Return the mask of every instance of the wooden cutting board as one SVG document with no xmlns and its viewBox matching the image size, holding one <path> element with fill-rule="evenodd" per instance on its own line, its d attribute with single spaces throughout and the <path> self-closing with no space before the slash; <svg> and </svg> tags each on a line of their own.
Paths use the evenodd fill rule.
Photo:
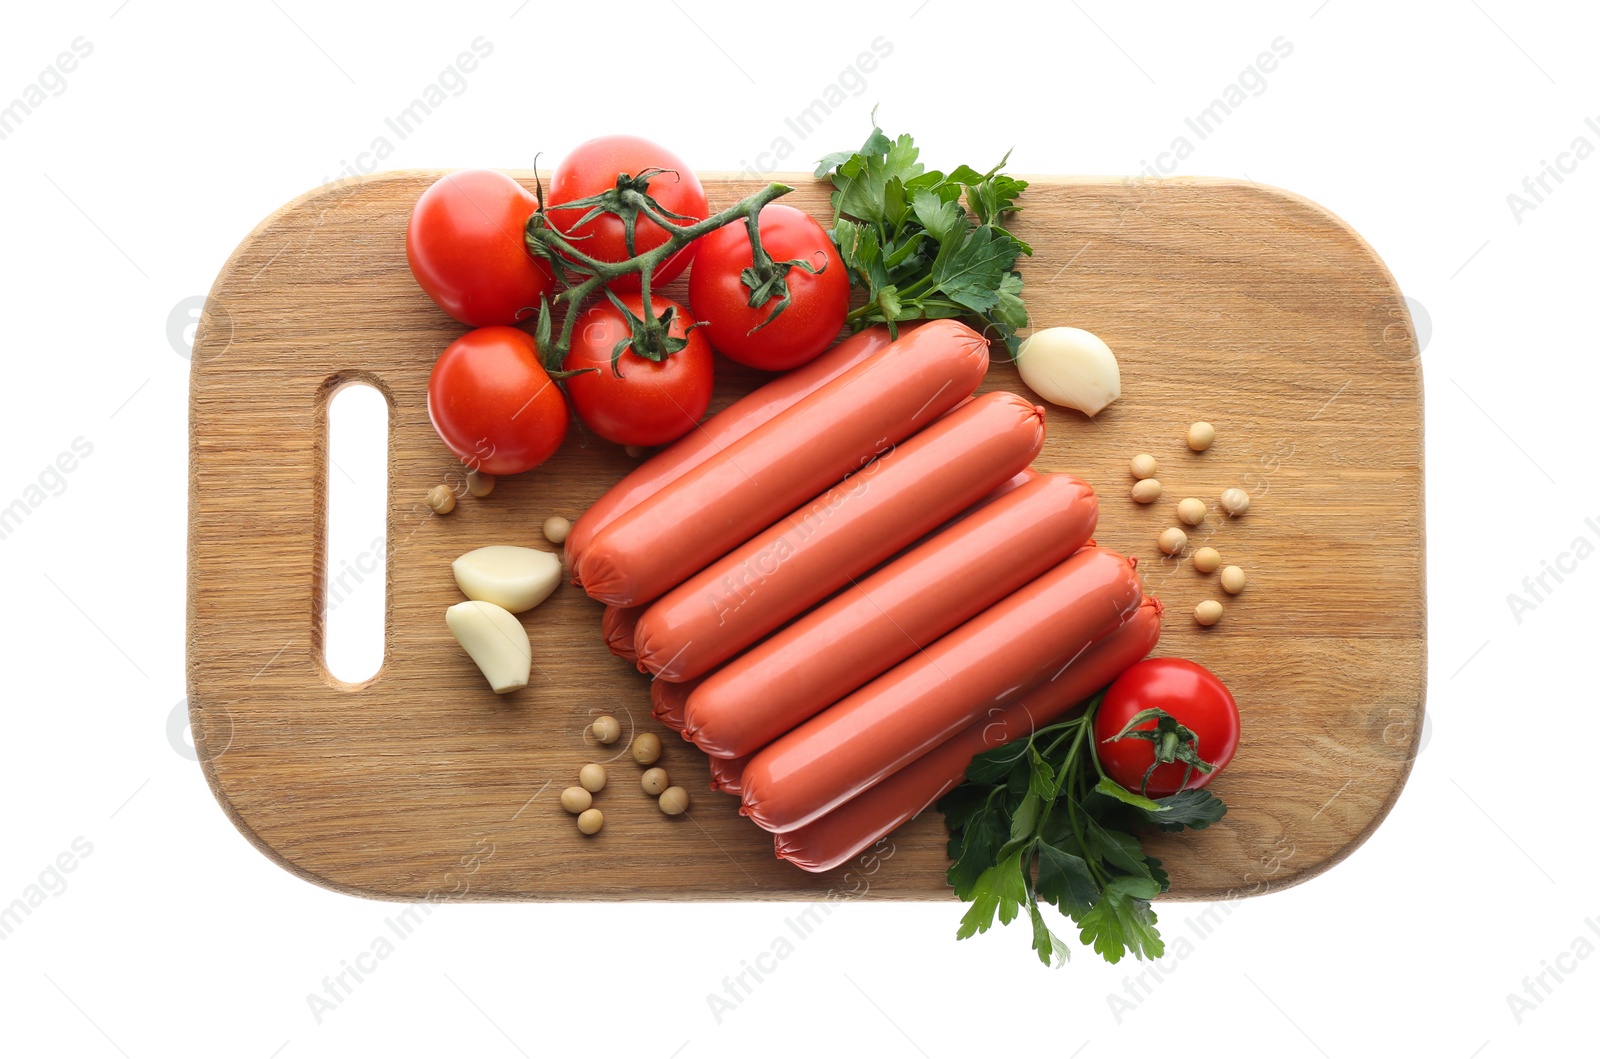
<svg viewBox="0 0 1600 1059">
<path fill-rule="evenodd" d="M 247 237 L 220 273 L 195 339 L 192 372 L 187 684 L 195 741 L 214 794 L 244 835 L 291 872 L 339 891 L 395 899 L 812 899 L 827 893 L 890 898 L 946 898 L 943 819 L 931 811 L 894 834 L 873 858 L 815 877 L 773 858 L 771 838 L 736 813 L 737 800 L 708 790 L 704 759 L 649 717 L 646 681 L 602 646 L 599 606 L 569 586 L 525 617 L 537 661 L 533 687 L 496 698 L 444 626 L 443 610 L 460 599 L 447 564 L 462 551 L 492 543 L 544 544 L 537 529 L 547 515 L 575 517 L 635 462 L 575 430 L 553 461 L 440 519 L 420 502 L 457 465 L 428 425 L 424 391 L 434 356 L 463 331 L 425 298 L 408 273 L 403 237 L 411 204 L 439 173 L 397 172 L 320 188 L 278 210 Z M 1425 679 L 1422 412 L 1419 354 L 1404 299 L 1381 261 L 1358 235 L 1316 204 L 1275 189 L 1228 181 L 1039 178 L 1014 226 L 1036 251 L 1022 268 L 1035 322 L 1084 326 L 1103 336 L 1120 358 L 1125 396 L 1094 420 L 1053 408 L 1040 468 L 1084 475 L 1103 495 L 1099 542 L 1141 558 L 1148 586 L 1169 608 L 1159 653 L 1198 658 L 1226 680 L 1242 708 L 1243 738 L 1236 760 L 1215 786 L 1231 811 L 1208 831 L 1148 840 L 1171 873 L 1175 900 L 1247 895 L 1303 881 L 1350 855 L 1394 805 L 1420 743 Z M 387 652 L 381 674 L 359 687 L 337 682 L 322 664 L 327 402 L 337 388 L 356 380 L 376 385 L 390 401 Z M 1249 571 L 1250 587 L 1235 599 L 1153 546 L 1181 496 L 1210 499 L 1237 483 L 1254 497 L 1245 519 L 1211 519 L 1191 535 Z M 617 750 L 586 743 L 587 719 L 605 711 L 667 736 L 664 764 L 695 800 L 685 817 L 665 818 L 637 786 L 638 767 Z M 586 840 L 556 800 L 586 761 L 613 759 L 602 834 Z M 1128 458 L 1144 450 L 1159 457 L 1166 496 L 1148 508 L 1129 501 Z M 754 374 L 719 360 L 715 410 L 755 385 Z M 826 187 L 797 175 L 789 202 L 825 217 Z M 706 182 L 713 210 L 757 189 L 751 182 L 716 177 Z M 1218 427 L 1214 449 L 1195 455 L 1182 442 L 1188 423 L 1202 418 Z M 1212 596 L 1228 601 L 1223 623 L 1206 631 L 1190 620 L 1195 603 Z M 1022 388 L 1002 351 L 983 388 Z"/>
</svg>

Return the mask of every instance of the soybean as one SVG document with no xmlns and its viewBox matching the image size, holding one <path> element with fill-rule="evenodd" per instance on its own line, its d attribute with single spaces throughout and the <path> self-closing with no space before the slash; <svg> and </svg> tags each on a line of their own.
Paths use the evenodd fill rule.
<svg viewBox="0 0 1600 1059">
<path fill-rule="evenodd" d="M 1224 590 L 1230 594 L 1237 595 L 1246 587 L 1247 579 L 1245 572 L 1238 566 L 1232 565 L 1223 569 L 1220 575 L 1220 583 Z"/>
<path fill-rule="evenodd" d="M 604 817 L 600 810 L 591 808 L 579 814 L 577 821 L 578 830 L 586 835 L 593 835 L 599 832 L 604 824 Z"/>
<path fill-rule="evenodd" d="M 1197 605 L 1194 611 L 1194 619 L 1199 625 L 1208 627 L 1216 624 L 1223 617 L 1223 606 L 1219 601 L 1209 599 L 1203 601 Z"/>
<path fill-rule="evenodd" d="M 1176 510 L 1179 520 L 1188 525 L 1195 526 L 1204 522 L 1207 514 L 1207 507 L 1204 501 L 1193 497 L 1188 497 L 1179 502 Z"/>
<path fill-rule="evenodd" d="M 660 758 L 662 750 L 661 740 L 655 734 L 646 732 L 636 736 L 631 746 L 631 755 L 636 762 L 642 765 L 652 765 Z"/>
<path fill-rule="evenodd" d="M 654 767 L 644 772 L 641 778 L 641 788 L 649 795 L 658 796 L 671 786 L 668 774 L 665 769 Z"/>
<path fill-rule="evenodd" d="M 597 763 L 590 763 L 581 768 L 579 774 L 579 784 L 589 792 L 598 792 L 606 786 L 608 777 L 605 768 Z"/>
<path fill-rule="evenodd" d="M 1134 478 L 1142 480 L 1154 478 L 1158 471 L 1158 465 L 1155 457 L 1147 453 L 1140 453 L 1132 458 L 1130 462 L 1130 470 Z"/>
<path fill-rule="evenodd" d="M 448 515 L 453 511 L 456 505 L 456 498 L 454 492 L 448 487 L 444 485 L 435 485 L 427 494 L 426 501 L 431 510 L 438 515 Z"/>
<path fill-rule="evenodd" d="M 1159 480 L 1152 478 L 1148 478 L 1136 482 L 1132 488 L 1131 495 L 1134 501 L 1143 504 L 1148 504 L 1159 498 L 1162 491 L 1162 486 Z"/>
<path fill-rule="evenodd" d="M 542 527 L 542 532 L 547 541 L 553 544 L 562 544 L 567 538 L 571 529 L 571 524 L 569 520 L 560 516 L 553 516 L 546 519 Z"/>
<path fill-rule="evenodd" d="M 689 797 L 687 791 L 679 786 L 672 786 L 663 791 L 658 800 L 658 804 L 663 813 L 670 816 L 679 815 L 686 811 L 689 805 Z"/>
<path fill-rule="evenodd" d="M 613 743 L 620 737 L 621 731 L 620 723 L 614 716 L 604 715 L 595 719 L 591 726 L 591 732 L 599 743 L 608 745 Z"/>
<path fill-rule="evenodd" d="M 1216 570 L 1221 562 L 1221 555 L 1215 548 L 1207 546 L 1198 549 L 1193 553 L 1192 560 L 1194 567 L 1198 572 L 1208 574 Z"/>
<path fill-rule="evenodd" d="M 1233 487 L 1223 491 L 1220 497 L 1220 503 L 1223 509 L 1231 516 L 1241 516 L 1248 510 L 1250 503 L 1250 498 L 1247 492 L 1241 488 Z"/>
<path fill-rule="evenodd" d="M 1169 527 L 1159 535 L 1157 543 L 1160 550 L 1168 555 L 1176 555 L 1182 552 L 1187 544 L 1187 535 L 1183 530 L 1176 527 Z"/>
<path fill-rule="evenodd" d="M 1215 441 L 1216 433 L 1215 428 L 1208 422 L 1200 421 L 1190 425 L 1186 439 L 1188 447 L 1193 451 L 1200 452 L 1209 449 Z"/>
<path fill-rule="evenodd" d="M 572 786 L 564 789 L 560 796 L 561 807 L 568 812 L 577 815 L 590 808 L 593 801 L 592 793 L 588 790 L 581 786 Z"/>
<path fill-rule="evenodd" d="M 486 497 L 494 490 L 497 480 L 493 475 L 477 471 L 469 471 L 467 475 L 467 490 L 470 495 L 476 498 Z"/>
</svg>

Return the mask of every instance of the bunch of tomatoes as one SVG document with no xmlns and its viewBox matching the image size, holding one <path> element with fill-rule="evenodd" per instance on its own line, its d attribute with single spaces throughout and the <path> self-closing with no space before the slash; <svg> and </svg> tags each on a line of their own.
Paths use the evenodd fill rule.
<svg viewBox="0 0 1600 1059">
<path fill-rule="evenodd" d="M 473 328 L 443 350 L 427 387 L 430 419 L 445 444 L 472 469 L 495 475 L 516 474 L 541 464 L 559 449 L 569 428 L 569 405 L 589 431 L 617 444 L 642 447 L 664 445 L 691 430 L 706 413 L 712 393 L 715 352 L 741 364 L 766 371 L 789 371 L 826 350 L 846 322 L 849 277 L 829 234 L 804 211 L 773 202 L 759 210 L 759 238 L 767 256 L 801 263 L 787 272 L 788 300 L 775 315 L 776 297 L 751 305 L 758 296 L 747 274 L 755 256 L 744 220 L 717 227 L 666 258 L 652 272 L 648 309 L 637 272 L 610 279 L 605 295 L 567 309 L 580 314 L 558 372 L 547 371 L 550 353 L 527 328 L 563 285 L 556 271 L 528 250 L 524 230 L 541 203 L 526 187 L 501 172 L 478 170 L 448 174 L 422 193 L 406 232 L 408 261 L 420 286 L 449 316 Z M 544 221 L 594 260 L 621 263 L 666 245 L 672 234 L 649 217 L 639 216 L 630 239 L 621 215 L 564 206 L 617 188 L 622 176 L 648 174 L 648 197 L 684 227 L 710 217 L 705 191 L 694 173 L 673 152 L 635 136 L 606 136 L 582 144 L 556 167 L 545 195 Z M 642 356 L 632 348 L 632 320 L 648 311 L 661 321 L 671 312 L 670 333 L 680 348 L 666 355 Z M 689 269 L 687 308 L 654 292 Z"/>
</svg>

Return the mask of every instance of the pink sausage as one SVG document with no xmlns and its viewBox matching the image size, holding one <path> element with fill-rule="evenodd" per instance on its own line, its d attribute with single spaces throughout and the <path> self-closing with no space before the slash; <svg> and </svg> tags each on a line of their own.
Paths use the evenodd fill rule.
<svg viewBox="0 0 1600 1059">
<path fill-rule="evenodd" d="M 971 725 L 883 781 L 808 824 L 775 836 L 775 855 L 806 870 L 820 873 L 841 865 L 929 807 L 962 781 L 968 763 L 979 753 L 1026 736 L 1058 720 L 1151 651 L 1159 638 L 1161 605 L 1148 597 L 1127 623 L 1107 634 L 1058 676 Z"/>
<path fill-rule="evenodd" d="M 745 757 L 737 758 L 712 758 L 708 758 L 710 768 L 712 789 L 737 796 L 741 794 L 741 774 L 749 759 Z"/>
<path fill-rule="evenodd" d="M 1024 690 L 1055 676 L 1105 634 L 1124 623 L 1138 607 L 1143 594 L 1130 560 L 1101 548 L 1086 548 L 912 657 L 758 752 L 744 770 L 741 812 L 769 831 L 782 832 L 803 826 L 873 786 Z"/>
<path fill-rule="evenodd" d="M 720 669 L 693 691 L 685 712 L 685 735 L 712 756 L 745 755 L 779 737 L 1067 559 L 1091 537 L 1099 509 L 1092 489 L 1078 478 L 1060 474 L 1043 476 L 998 498 L 850 587 Z"/>
<path fill-rule="evenodd" d="M 626 608 L 606 606 L 602 618 L 602 631 L 606 644 L 613 654 L 631 663 L 637 663 L 638 659 L 634 644 L 634 633 L 637 620 L 645 608 Z"/>
<path fill-rule="evenodd" d="M 633 470 L 585 511 L 571 528 L 563 550 L 575 583 L 579 583 L 583 554 L 597 533 L 621 515 L 742 437 L 888 345 L 891 340 L 886 326 L 874 326 L 847 338 L 807 364 L 777 378 L 735 402 Z"/>
<path fill-rule="evenodd" d="M 656 680 L 651 682 L 650 689 L 653 717 L 671 729 L 681 733 L 683 726 L 683 711 L 688 695 L 697 684 L 688 682 L 675 683 Z"/>
<path fill-rule="evenodd" d="M 913 435 L 976 390 L 989 364 L 986 339 L 956 320 L 934 320 L 900 337 L 885 349 L 836 378 L 616 518 L 596 535 L 583 554 L 582 583 L 590 595 L 604 603 L 631 606 L 652 601 L 866 464 L 877 454 Z"/>
<path fill-rule="evenodd" d="M 633 638 L 640 668 L 666 680 L 686 680 L 707 672 L 994 492 L 1035 458 L 1044 441 L 1044 412 L 1019 395 L 1001 391 L 984 394 L 875 460 L 851 477 L 692 577 L 651 605 L 638 620 Z M 1064 558 L 1088 537 L 1087 531 L 1055 558 Z M 833 660 L 818 658 L 815 664 L 832 668 Z"/>
</svg>

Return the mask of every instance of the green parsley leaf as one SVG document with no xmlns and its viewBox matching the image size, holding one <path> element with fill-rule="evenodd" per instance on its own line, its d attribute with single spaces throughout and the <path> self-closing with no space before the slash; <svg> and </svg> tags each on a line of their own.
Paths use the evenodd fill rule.
<svg viewBox="0 0 1600 1059">
<path fill-rule="evenodd" d="M 935 241 L 942 243 L 952 235 L 963 222 L 960 206 L 953 200 L 947 200 L 927 189 L 918 189 L 912 197 L 912 207 L 918 221 Z"/>
<path fill-rule="evenodd" d="M 1086 818 L 1083 838 L 1088 854 L 1095 857 L 1120 870 L 1134 876 L 1150 877 L 1138 838 L 1127 832 L 1107 829 L 1091 818 Z"/>
<path fill-rule="evenodd" d="M 1015 843 L 1025 843 L 1033 836 L 1045 803 L 1044 799 L 1030 789 L 1013 813 L 1009 841 Z"/>
<path fill-rule="evenodd" d="M 1029 791 L 1045 802 L 1053 801 L 1059 794 L 1057 771 L 1044 757 L 1037 746 L 1030 742 L 1027 749 L 1030 770 Z"/>
<path fill-rule="evenodd" d="M 968 765 L 966 771 L 966 778 L 969 782 L 977 784 L 992 784 L 1009 775 L 1017 761 L 1027 758 L 1026 750 L 1010 744 L 1005 744 L 976 755 Z"/>
<path fill-rule="evenodd" d="M 1156 928 L 1156 918 L 1147 899 L 1137 895 L 1149 888 L 1117 878 L 1110 881 L 1095 906 L 1075 920 L 1080 929 L 1080 942 L 1089 945 L 1109 962 L 1115 965 L 1129 951 L 1138 959 L 1156 959 L 1164 954 L 1164 944 Z"/>
<path fill-rule="evenodd" d="M 949 881 L 960 899 L 971 902 L 957 936 L 968 937 L 1009 921 L 1026 907 L 1034 951 L 1042 962 L 1060 964 L 1069 953 L 1044 920 L 1041 904 L 1050 904 L 1075 923 L 1081 941 L 1112 963 L 1131 953 L 1138 959 L 1158 958 L 1164 951 L 1151 902 L 1171 886 L 1161 861 L 1144 853 L 1138 832 L 1147 826 L 1202 827 L 1221 818 L 1226 808 L 1208 791 L 1187 791 L 1162 799 L 1148 799 L 1100 778 L 1091 731 L 1099 697 L 1091 698 L 1080 715 L 1033 731 L 1026 738 L 976 754 L 966 771 L 966 780 L 938 801 L 951 832 Z"/>
<path fill-rule="evenodd" d="M 976 882 L 971 907 L 963 917 L 956 936 L 960 940 L 988 931 L 997 916 L 1003 926 L 1015 919 L 1022 905 L 1028 902 L 1027 886 L 1021 871 L 1019 852 L 986 869 Z"/>
<path fill-rule="evenodd" d="M 903 319 L 902 312 L 902 305 L 897 288 L 891 284 L 880 288 L 877 297 L 877 303 L 885 321 L 897 321 Z"/>
<path fill-rule="evenodd" d="M 1152 881 L 1156 884 L 1158 893 L 1163 892 L 1170 888 L 1170 878 L 1162 866 L 1162 862 L 1157 858 L 1146 856 L 1144 860 Z"/>
<path fill-rule="evenodd" d="M 1145 814 L 1150 821 L 1165 831 L 1180 831 L 1186 827 L 1198 830 L 1218 821 L 1226 814 L 1227 806 L 1208 790 L 1203 789 L 1188 789 L 1156 801 L 1161 808 L 1161 812 Z"/>
<path fill-rule="evenodd" d="M 987 868 L 995 863 L 1001 848 L 1009 834 L 1009 820 L 1001 806 L 991 803 L 972 817 L 963 831 L 961 850 L 947 874 L 947 880 L 961 899 L 970 900 L 977 889 L 980 877 Z"/>
<path fill-rule="evenodd" d="M 1017 210 L 1016 201 L 1028 184 L 1001 172 L 1007 159 L 984 174 L 964 164 L 947 174 L 925 168 L 913 139 L 906 134 L 891 140 L 876 125 L 859 151 L 831 153 L 820 160 L 816 175 L 832 179 L 835 220 L 833 234 L 850 273 L 852 285 L 865 292 L 866 300 L 847 317 L 857 330 L 872 323 L 967 316 L 991 340 L 999 339 L 1014 356 L 1020 344 L 1015 332 L 1029 323 L 1022 299 L 1022 277 L 1014 268 L 1017 257 L 1033 251 L 1004 227 L 1004 218 Z"/>
<path fill-rule="evenodd" d="M 1037 903 L 1030 898 L 1027 907 L 1033 931 L 1033 949 L 1039 954 L 1040 960 L 1048 966 L 1061 967 L 1070 957 L 1070 951 L 1063 940 L 1052 932 L 1045 923 Z"/>
<path fill-rule="evenodd" d="M 948 827 L 953 830 L 959 830 L 965 827 L 972 818 L 986 807 L 988 800 L 988 793 L 982 786 L 968 783 L 959 785 L 941 797 L 936 806 L 937 810 L 944 816 Z"/>
<path fill-rule="evenodd" d="M 999 288 L 996 303 L 991 312 L 992 319 L 1014 330 L 1027 327 L 1029 323 L 1029 314 L 1020 296 L 1023 284 L 1020 273 L 1013 271 L 1003 275 Z"/>
<path fill-rule="evenodd" d="M 1080 916 L 1089 910 L 1099 898 L 1100 892 L 1091 874 L 1087 862 L 1082 858 L 1041 840 L 1037 845 L 1038 864 L 1034 890 L 1038 897 L 1057 906 L 1065 914 L 1075 917 Z"/>
<path fill-rule="evenodd" d="M 982 224 L 998 221 L 1002 214 L 1015 211 L 1014 202 L 1028 186 L 1027 182 L 997 172 L 984 177 L 978 184 L 966 186 L 966 196 L 968 207 Z"/>
<path fill-rule="evenodd" d="M 1014 239 L 996 235 L 996 230 L 987 224 L 972 230 L 958 249 L 946 255 L 942 253 L 935 263 L 931 278 L 933 285 L 948 298 L 977 312 L 988 310 L 997 304 L 1002 279 L 1011 269 L 1017 257 Z M 943 241 L 942 248 L 953 244 Z"/>
<path fill-rule="evenodd" d="M 1164 806 L 1152 799 L 1129 791 L 1107 777 L 1101 777 L 1094 790 L 1142 810 L 1155 822 L 1165 810 Z"/>
</svg>

